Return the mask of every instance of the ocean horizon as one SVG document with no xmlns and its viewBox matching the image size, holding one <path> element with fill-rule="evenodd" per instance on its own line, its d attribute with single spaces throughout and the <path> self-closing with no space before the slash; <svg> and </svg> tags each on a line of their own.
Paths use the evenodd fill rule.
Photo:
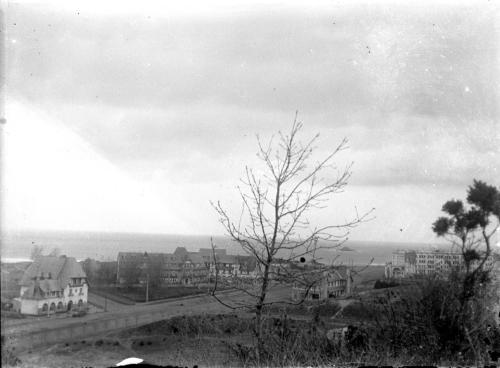
<svg viewBox="0 0 500 368">
<path fill-rule="evenodd" d="M 18 231 L 1 233 L 1 261 L 7 263 L 28 261 L 34 245 L 43 246 L 44 252 L 49 253 L 53 248 L 58 248 L 60 253 L 81 260 L 89 258 L 105 261 L 112 261 L 116 259 L 119 252 L 136 252 L 171 253 L 178 247 L 184 247 L 189 251 L 197 251 L 201 248 L 210 248 L 212 238 L 215 245 L 219 248 L 227 249 L 229 254 L 245 254 L 240 247 L 226 236 L 158 234 L 127 233 L 88 232 L 79 231 Z M 372 241 L 349 240 L 340 247 L 318 250 L 316 256 L 324 262 L 330 263 L 362 265 L 370 263 L 374 265 L 383 265 L 391 259 L 391 254 L 394 250 L 401 249 L 444 248 L 451 246 L 447 244 L 441 244 L 406 242 Z M 341 250 L 344 246 L 351 250 Z"/>
</svg>

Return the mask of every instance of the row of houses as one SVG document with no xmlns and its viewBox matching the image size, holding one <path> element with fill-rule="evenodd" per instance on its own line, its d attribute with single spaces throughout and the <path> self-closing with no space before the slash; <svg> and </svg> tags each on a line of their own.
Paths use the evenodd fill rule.
<svg viewBox="0 0 500 368">
<path fill-rule="evenodd" d="M 157 277 L 165 285 L 193 285 L 206 282 L 217 274 L 223 278 L 246 279 L 253 280 L 261 276 L 261 272 L 254 258 L 248 256 L 228 255 L 225 250 L 221 250 L 201 249 L 197 252 L 188 252 L 184 247 L 179 247 L 172 254 L 164 253 L 119 253 L 117 265 L 117 281 L 122 284 L 131 281 L 135 284 L 148 282 L 153 277 Z M 19 297 L 14 299 L 13 309 L 23 314 L 32 315 L 47 315 L 77 310 L 86 310 L 88 301 L 88 286 L 87 276 L 81 264 L 72 257 L 40 256 L 27 267 L 19 283 L 20 287 Z M 270 277 L 276 280 L 292 280 L 290 276 L 299 274 L 305 277 L 295 279 L 292 288 L 292 299 L 324 299 L 344 296 L 350 293 L 352 281 L 347 267 L 326 268 L 322 265 L 313 261 L 302 263 L 277 260 L 270 266 Z"/>
<path fill-rule="evenodd" d="M 216 275 L 223 278 L 241 281 L 247 279 L 251 281 L 259 277 L 262 271 L 253 257 L 227 254 L 226 249 L 201 249 L 197 252 L 189 252 L 183 247 L 179 247 L 172 253 L 119 252 L 117 262 L 117 284 L 143 284 L 157 279 L 164 285 L 194 285 L 206 283 Z M 278 259 L 270 267 L 269 274 L 271 279 L 278 281 L 283 280 L 293 280 L 291 295 L 293 300 L 310 299 L 325 299 L 349 295 L 352 288 L 352 281 L 349 269 L 346 267 L 326 268 L 322 265 L 313 261 L 303 263 L 299 262 L 288 262 Z M 299 278 L 292 276 L 300 274 Z"/>
<path fill-rule="evenodd" d="M 152 278 L 161 280 L 163 285 L 193 285 L 205 283 L 216 275 L 223 278 L 230 278 L 240 281 L 245 279 L 254 280 L 262 274 L 254 258 L 248 256 L 228 255 L 225 249 L 201 249 L 197 252 L 188 252 L 184 247 L 178 247 L 173 253 L 119 252 L 117 262 L 117 281 L 120 285 L 151 282 Z M 309 300 L 317 299 L 321 300 L 349 295 L 352 288 L 352 280 L 349 269 L 345 267 L 338 267 L 325 269 L 323 265 L 312 261 L 303 263 L 297 262 L 286 262 L 278 259 L 270 267 L 270 277 L 278 281 L 281 279 L 293 281 L 291 292 L 292 299 L 296 301 L 304 299 Z M 298 274 L 302 275 L 298 279 L 292 276 Z"/>
<path fill-rule="evenodd" d="M 252 257 L 237 255 L 229 255 L 225 249 L 211 249 L 203 248 L 196 252 L 189 252 L 183 247 L 177 247 L 173 253 L 124 252 L 119 253 L 117 259 L 117 284 L 142 284 L 153 279 L 159 281 L 165 285 L 195 285 L 208 282 L 210 277 L 217 274 L 221 277 L 255 278 L 258 274 L 257 265 Z"/>
</svg>

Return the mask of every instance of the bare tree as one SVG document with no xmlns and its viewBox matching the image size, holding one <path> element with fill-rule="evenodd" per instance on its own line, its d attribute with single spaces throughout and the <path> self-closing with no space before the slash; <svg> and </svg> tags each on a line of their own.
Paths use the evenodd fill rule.
<svg viewBox="0 0 500 368">
<path fill-rule="evenodd" d="M 254 331 L 257 341 L 257 357 L 263 350 L 263 307 L 273 302 L 268 300 L 268 293 L 275 284 L 282 282 L 300 284 L 306 292 L 303 297 L 323 279 L 325 270 L 330 266 L 317 264 L 317 267 L 290 267 L 298 264 L 306 258 L 314 260 L 319 249 L 337 247 L 347 240 L 351 229 L 363 222 L 368 221 L 373 209 L 361 215 L 356 210 L 352 218 L 338 224 L 314 225 L 308 220 L 311 212 L 325 207 L 331 195 L 342 192 L 346 186 L 351 175 L 352 162 L 340 170 L 335 166 L 333 161 L 336 155 L 348 148 L 347 139 L 343 139 L 330 153 L 318 161 L 312 162 L 319 134 L 304 143 L 299 140 L 299 134 L 303 127 L 296 114 L 291 130 L 288 134 L 279 133 L 266 144 L 257 136 L 259 150 L 257 155 L 264 165 L 264 172 L 258 174 L 252 168 L 246 167 L 244 176 L 238 189 L 242 205 L 242 212 L 239 219 L 235 221 L 219 202 L 212 204 L 219 216 L 220 221 L 230 238 L 242 247 L 245 252 L 255 258 L 259 272 L 252 283 L 253 287 L 239 287 L 251 299 L 250 303 L 240 301 L 232 304 L 218 300 L 233 308 L 251 307 L 255 312 L 255 327 Z M 217 276 L 212 295 L 216 296 Z"/>
</svg>

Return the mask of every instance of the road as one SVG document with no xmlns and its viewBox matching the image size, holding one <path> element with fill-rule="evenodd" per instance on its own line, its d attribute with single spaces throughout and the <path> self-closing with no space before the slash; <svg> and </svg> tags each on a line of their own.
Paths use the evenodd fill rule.
<svg viewBox="0 0 500 368">
<path fill-rule="evenodd" d="M 88 302 L 97 306 L 98 306 L 103 309 L 105 308 L 107 312 L 108 311 L 112 311 L 110 312 L 122 310 L 128 308 L 129 306 L 114 301 L 99 295 L 89 292 L 88 298 Z"/>
<path fill-rule="evenodd" d="M 52 318 L 42 317 L 22 323 L 17 320 L 8 320 L 2 323 L 2 334 L 8 337 L 12 346 L 16 346 L 18 351 L 42 345 L 47 345 L 92 336 L 99 335 L 125 328 L 138 326 L 164 319 L 185 315 L 228 313 L 233 310 L 220 303 L 211 296 L 205 295 L 188 298 L 172 300 L 159 303 L 138 304 L 112 311 L 96 313 L 76 318 Z M 241 292 L 234 291 L 229 293 L 221 294 L 220 299 L 233 305 L 248 305 L 249 297 Z M 289 289 L 283 288 L 272 293 L 269 300 L 283 300 L 283 297 L 289 295 Z"/>
</svg>

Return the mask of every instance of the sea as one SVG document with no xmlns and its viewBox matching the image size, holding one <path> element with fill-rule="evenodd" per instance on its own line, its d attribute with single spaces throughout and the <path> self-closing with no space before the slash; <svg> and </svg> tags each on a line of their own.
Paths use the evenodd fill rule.
<svg viewBox="0 0 500 368">
<path fill-rule="evenodd" d="M 189 251 L 197 251 L 201 248 L 210 248 L 212 241 L 217 248 L 227 249 L 228 254 L 245 254 L 238 244 L 223 236 L 215 236 L 156 234 L 92 232 L 59 231 L 20 231 L 16 232 L 5 232 L 0 235 L 1 262 L 16 262 L 29 261 L 31 251 L 34 245 L 42 246 L 45 253 L 49 253 L 52 249 L 58 249 L 59 253 L 81 260 L 91 258 L 103 261 L 115 261 L 119 252 L 138 252 L 171 253 L 178 247 L 184 247 Z M 400 249 L 426 249 L 447 246 L 424 243 L 365 241 L 350 240 L 338 247 L 329 246 L 329 249 L 318 250 L 315 256 L 325 263 L 360 265 L 383 265 L 391 259 L 391 252 Z"/>
</svg>

